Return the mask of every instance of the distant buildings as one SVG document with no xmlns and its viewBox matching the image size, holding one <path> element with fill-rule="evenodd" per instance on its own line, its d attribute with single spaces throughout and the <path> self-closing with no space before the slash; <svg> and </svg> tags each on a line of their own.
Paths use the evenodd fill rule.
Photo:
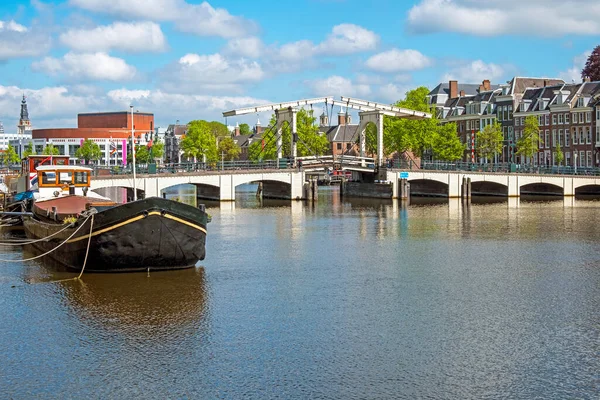
<svg viewBox="0 0 600 400">
<path fill-rule="evenodd" d="M 15 141 L 18 143 L 19 140 L 24 141 L 31 140 L 32 136 L 32 131 L 31 122 L 29 119 L 27 104 L 25 96 L 23 96 L 21 104 L 20 117 L 19 124 L 17 127 L 17 133 L 6 133 L 4 127 L 0 121 L 0 150 L 6 150 L 10 144 L 11 141 Z"/>
<path fill-rule="evenodd" d="M 92 113 L 78 114 L 78 128 L 63 128 L 35 129 L 31 130 L 31 137 L 27 139 L 14 139 L 9 142 L 21 156 L 30 142 L 36 154 L 41 154 L 45 146 L 49 144 L 59 148 L 61 153 L 71 157 L 70 163 L 77 163 L 75 153 L 85 139 L 89 139 L 98 144 L 102 152 L 102 156 L 98 163 L 105 165 L 122 165 L 127 164 L 127 152 L 131 145 L 131 138 L 132 122 L 135 133 L 135 145 L 145 145 L 156 136 L 154 128 L 154 115 L 150 113 L 144 113 L 137 111 L 132 114 L 126 110 L 118 112 Z M 20 125 L 27 131 L 28 124 L 24 123 L 27 110 L 25 104 L 25 115 L 22 108 Z"/>
<path fill-rule="evenodd" d="M 429 95 L 429 103 L 435 107 L 437 116 L 445 123 L 452 122 L 456 123 L 458 136 L 466 146 L 464 161 L 478 161 L 475 146 L 476 134 L 487 125 L 496 122 L 500 125 L 504 136 L 503 151 L 498 156 L 498 162 L 530 163 L 534 165 L 547 166 L 557 165 L 556 158 L 557 147 L 560 147 L 565 159 L 561 165 L 583 167 L 600 167 L 600 82 L 585 82 L 568 84 L 559 79 L 515 77 L 505 85 L 491 86 L 488 81 L 483 81 L 481 85 L 460 85 L 455 81 L 438 85 Z M 536 116 L 539 126 L 540 142 L 537 153 L 530 159 L 518 156 L 516 143 L 523 135 L 525 120 L 528 116 Z"/>
</svg>

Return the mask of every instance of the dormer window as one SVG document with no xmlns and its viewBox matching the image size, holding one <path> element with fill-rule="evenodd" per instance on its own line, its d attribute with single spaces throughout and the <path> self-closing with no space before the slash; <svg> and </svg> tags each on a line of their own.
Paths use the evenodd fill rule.
<svg viewBox="0 0 600 400">
<path fill-rule="evenodd" d="M 526 105 L 525 103 L 521 103 L 520 106 L 520 110 L 521 112 L 525 112 L 526 110 Z"/>
<path fill-rule="evenodd" d="M 584 98 L 580 97 L 577 102 L 577 107 L 584 107 Z"/>
</svg>

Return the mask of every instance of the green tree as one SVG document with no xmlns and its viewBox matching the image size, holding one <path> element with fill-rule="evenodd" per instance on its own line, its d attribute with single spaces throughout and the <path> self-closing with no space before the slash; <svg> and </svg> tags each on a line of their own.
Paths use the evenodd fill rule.
<svg viewBox="0 0 600 400">
<path fill-rule="evenodd" d="M 164 152 L 164 143 L 158 140 L 152 144 L 152 162 L 156 159 L 162 159 Z"/>
<path fill-rule="evenodd" d="M 329 143 L 325 135 L 319 134 L 318 128 L 315 124 L 316 120 L 312 110 L 309 111 L 302 109 L 297 112 L 297 124 L 296 126 L 298 139 L 296 143 L 297 145 L 297 156 L 322 155 L 328 151 L 329 147 Z M 254 160 L 273 160 L 277 158 L 277 133 L 274 129 L 268 128 L 262 136 L 262 140 L 254 140 L 249 147 L 248 152 L 249 159 Z M 282 153 L 284 157 L 291 155 L 291 128 L 288 123 L 284 123 L 282 127 Z M 273 127 L 276 122 L 275 115 L 272 115 L 270 122 L 269 127 Z"/>
<path fill-rule="evenodd" d="M 538 147 L 541 142 L 539 133 L 539 129 L 538 118 L 535 116 L 528 116 L 525 120 L 525 127 L 522 136 L 518 139 L 516 143 L 517 149 L 516 154 L 522 157 L 532 157 L 538 151 Z"/>
<path fill-rule="evenodd" d="M 136 164 L 147 164 L 149 161 L 149 151 L 146 145 L 136 145 L 135 155 L 136 157 Z M 131 153 L 127 154 L 127 159 L 128 163 L 132 163 L 133 159 L 133 157 Z"/>
<path fill-rule="evenodd" d="M 44 147 L 43 151 L 43 155 L 60 155 L 61 153 L 59 148 L 54 146 L 53 144 L 48 144 Z"/>
<path fill-rule="evenodd" d="M 194 157 L 197 161 L 201 162 L 205 159 L 208 162 L 213 162 L 218 160 L 217 151 L 216 140 L 212 132 L 211 124 L 206 121 L 200 120 L 194 120 L 189 123 L 187 133 L 181 141 L 181 148 L 185 157 Z"/>
<path fill-rule="evenodd" d="M 221 123 L 216 121 L 211 121 L 213 122 L 208 122 L 210 130 L 214 137 L 230 137 L 232 133 L 228 130 L 227 126 Z"/>
<path fill-rule="evenodd" d="M 439 125 L 436 133 L 433 137 L 432 151 L 435 159 L 447 161 L 453 161 L 461 159 L 464 155 L 465 145 L 463 145 L 457 135 L 457 128 L 455 123 L 448 123 L 450 124 Z"/>
<path fill-rule="evenodd" d="M 23 157 L 25 158 L 35 154 L 35 151 L 34 151 L 32 142 L 30 142 L 26 147 L 23 153 Z"/>
<path fill-rule="evenodd" d="M 92 160 L 94 161 L 99 160 L 102 156 L 102 152 L 98 144 L 90 139 L 86 139 L 78 149 L 76 150 L 75 155 L 77 158 L 85 160 L 86 164 Z"/>
<path fill-rule="evenodd" d="M 483 158 L 487 158 L 489 160 L 493 160 L 495 155 L 502 152 L 503 140 L 503 135 L 501 126 L 496 121 L 492 124 L 487 126 L 482 130 L 478 132 L 476 137 L 477 141 L 476 147 L 478 155 Z"/>
<path fill-rule="evenodd" d="M 561 164 L 564 160 L 564 155 L 559 143 L 558 143 L 555 150 L 554 157 L 555 155 L 555 160 L 558 166 L 562 165 Z"/>
<path fill-rule="evenodd" d="M 1 159 L 3 164 L 8 166 L 9 165 L 17 164 L 20 162 L 20 158 L 18 154 L 16 152 L 14 147 L 12 146 L 8 146 L 7 150 L 6 150 L 2 153 L 1 154 Z"/>
<path fill-rule="evenodd" d="M 231 137 L 226 137 L 219 140 L 218 151 L 219 156 L 224 155 L 224 159 L 228 161 L 232 161 L 238 158 L 241 151 L 241 149 L 239 148 Z"/>
<path fill-rule="evenodd" d="M 430 89 L 424 87 L 419 87 L 406 93 L 405 99 L 396 103 L 396 106 L 413 110 L 431 113 L 433 118 L 420 120 L 412 120 L 394 117 L 384 118 L 384 142 L 390 143 L 390 152 L 396 151 L 401 153 L 410 149 L 417 157 L 421 157 L 425 151 L 431 150 L 435 156 L 444 159 L 460 159 L 462 155 L 458 156 L 458 152 L 462 145 L 455 131 L 453 136 L 449 134 L 449 127 L 440 124 L 433 110 L 428 103 L 427 98 Z M 385 135 L 389 135 L 390 139 L 385 139 Z"/>
<path fill-rule="evenodd" d="M 377 154 L 377 127 L 373 124 L 368 124 L 365 130 L 365 149 L 368 154 Z M 389 130 L 389 121 L 388 117 L 384 117 L 383 153 L 386 157 L 394 151 L 392 149 L 394 145 L 392 142 L 392 135 L 386 134 Z M 358 146 L 360 142 L 360 136 L 355 140 Z"/>
<path fill-rule="evenodd" d="M 239 125 L 240 134 L 243 135 L 250 135 L 252 132 L 249 125 L 247 123 L 243 123 Z"/>
</svg>

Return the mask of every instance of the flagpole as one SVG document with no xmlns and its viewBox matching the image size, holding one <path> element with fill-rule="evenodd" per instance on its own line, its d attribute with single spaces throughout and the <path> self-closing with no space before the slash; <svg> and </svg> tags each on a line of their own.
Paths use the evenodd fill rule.
<svg viewBox="0 0 600 400">
<path fill-rule="evenodd" d="M 137 199 L 136 176 L 136 163 L 135 150 L 134 129 L 134 122 L 133 105 L 130 106 L 131 114 L 131 133 L 132 145 L 133 177 L 133 200 L 136 201 Z"/>
</svg>

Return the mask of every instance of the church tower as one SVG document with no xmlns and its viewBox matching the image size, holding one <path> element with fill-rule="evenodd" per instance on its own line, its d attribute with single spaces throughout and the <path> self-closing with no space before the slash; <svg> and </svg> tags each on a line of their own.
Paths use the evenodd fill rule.
<svg viewBox="0 0 600 400">
<path fill-rule="evenodd" d="M 20 118 L 17 132 L 20 137 L 32 129 L 31 124 L 29 117 L 26 99 L 24 94 L 23 96 L 21 106 Z"/>
</svg>

